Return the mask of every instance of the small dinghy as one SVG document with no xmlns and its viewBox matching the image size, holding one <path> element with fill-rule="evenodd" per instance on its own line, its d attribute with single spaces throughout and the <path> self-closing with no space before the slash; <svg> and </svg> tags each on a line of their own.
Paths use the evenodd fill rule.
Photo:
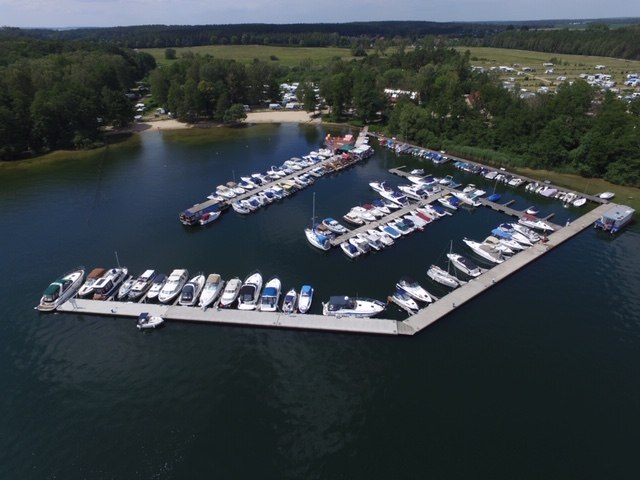
<svg viewBox="0 0 640 480">
<path fill-rule="evenodd" d="M 144 329 L 154 329 L 158 327 L 164 323 L 164 319 L 159 316 L 150 316 L 148 312 L 144 312 L 139 315 L 137 323 L 137 328 L 141 330 Z"/>
</svg>

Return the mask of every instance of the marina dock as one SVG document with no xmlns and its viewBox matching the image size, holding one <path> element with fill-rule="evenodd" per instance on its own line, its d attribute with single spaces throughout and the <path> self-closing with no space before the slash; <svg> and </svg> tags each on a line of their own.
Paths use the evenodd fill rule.
<svg viewBox="0 0 640 480">
<path fill-rule="evenodd" d="M 127 302 L 72 299 L 58 307 L 58 311 L 65 313 L 96 315 L 108 317 L 135 319 L 143 312 L 163 317 L 167 321 L 180 321 L 212 324 L 310 330 L 349 333 L 361 333 L 387 335 L 414 335 L 519 270 L 592 225 L 612 205 L 608 204 L 599 206 L 570 224 L 549 235 L 546 243 L 539 243 L 514 255 L 502 263 L 490 269 L 485 273 L 452 291 L 403 321 L 389 319 L 371 318 L 334 317 L 310 314 L 291 314 L 211 308 L 205 310 L 195 307 Z"/>
<path fill-rule="evenodd" d="M 464 285 L 452 291 L 435 302 L 404 321 L 405 326 L 413 330 L 413 334 L 417 333 L 496 284 L 540 257 L 552 249 L 563 243 L 587 228 L 592 227 L 594 223 L 605 211 L 609 209 L 611 205 L 601 205 L 572 223 L 549 235 L 546 243 L 541 242 L 512 256 L 501 264 L 497 265 L 478 277 L 470 280 Z M 402 329 L 404 333 L 408 329 Z"/>
</svg>

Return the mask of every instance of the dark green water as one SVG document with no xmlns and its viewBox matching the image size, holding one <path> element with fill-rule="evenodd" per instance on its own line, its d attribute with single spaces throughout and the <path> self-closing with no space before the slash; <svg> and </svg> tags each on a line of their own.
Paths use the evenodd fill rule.
<svg viewBox="0 0 640 480">
<path fill-rule="evenodd" d="M 0 379 L 2 387 L 0 426 L 0 479 L 140 479 L 251 478 L 279 479 L 570 478 L 637 478 L 637 448 L 640 443 L 640 253 L 640 228 L 636 224 L 615 239 L 589 229 L 412 339 L 172 323 L 160 331 L 140 334 L 131 320 L 72 315 L 42 315 L 33 310 L 41 292 L 55 276 L 81 263 L 89 268 L 115 265 L 114 250 L 130 270 L 185 268 L 242 277 L 259 268 L 265 277 L 279 275 L 285 289 L 310 282 L 316 289 L 314 312 L 330 294 L 357 294 L 385 299 L 401 274 L 412 275 L 437 294 L 443 292 L 427 281 L 426 268 L 435 261 L 442 265 L 451 240 L 455 250 L 463 251 L 462 236 L 482 239 L 504 216 L 487 209 L 461 212 L 365 260 L 350 261 L 338 250 L 323 255 L 309 247 L 301 230 L 310 222 L 314 191 L 317 215 L 339 217 L 354 205 L 375 198 L 367 182 L 382 179 L 399 183 L 386 169 L 418 161 L 379 149 L 372 159 L 244 219 L 231 211 L 207 228 L 186 229 L 177 221 L 177 212 L 201 200 L 220 183 L 318 149 L 325 132 L 320 128 L 283 125 L 255 127 L 235 132 L 234 137 L 146 132 L 137 148 L 112 149 L 101 158 L 0 170 L 0 293 Z M 507 187 L 497 187 L 520 208 L 537 203 L 544 214 L 556 212 L 556 224 L 577 217 L 581 212 Z M 429 167 L 437 176 L 453 172 L 451 167 Z M 456 174 L 457 178 L 483 185 L 481 178 Z M 391 309 L 385 316 L 403 319 L 401 312 Z"/>
</svg>

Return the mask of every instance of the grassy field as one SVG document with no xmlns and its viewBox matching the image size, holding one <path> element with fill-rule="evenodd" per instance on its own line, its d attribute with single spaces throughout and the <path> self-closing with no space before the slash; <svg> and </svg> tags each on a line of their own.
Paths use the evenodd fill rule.
<svg viewBox="0 0 640 480">
<path fill-rule="evenodd" d="M 268 62 L 276 61 L 283 65 L 291 67 L 297 65 L 303 60 L 308 59 L 315 63 L 326 63 L 333 58 L 337 57 L 348 60 L 354 59 L 349 49 L 343 48 L 313 48 L 246 45 L 213 45 L 195 47 L 175 48 L 178 59 L 184 52 L 191 52 L 203 55 L 208 54 L 221 59 L 233 59 L 246 64 L 250 63 L 255 59 Z M 173 62 L 165 58 L 165 48 L 160 48 L 140 49 L 152 55 L 161 66 Z"/>
<path fill-rule="evenodd" d="M 612 184 L 602 179 L 594 178 L 586 178 L 576 175 L 562 173 L 545 170 L 536 170 L 525 168 L 508 168 L 514 172 L 532 178 L 543 180 L 549 180 L 556 185 L 565 187 L 575 191 L 595 195 L 602 192 L 609 191 L 614 192 L 616 195 L 612 201 L 616 203 L 627 205 L 635 209 L 638 215 L 640 212 L 640 189 L 632 187 L 623 186 Z"/>
<path fill-rule="evenodd" d="M 500 66 L 514 66 L 518 70 L 524 67 L 529 67 L 537 71 L 519 76 L 515 72 L 499 75 L 504 80 L 514 78 L 521 88 L 525 88 L 531 91 L 535 91 L 542 86 L 547 86 L 552 89 L 559 84 L 558 77 L 564 76 L 569 80 L 577 79 L 581 73 L 602 73 L 611 75 L 621 89 L 629 89 L 623 85 L 627 73 L 640 73 L 640 61 L 635 61 L 605 57 L 557 54 L 520 50 L 480 47 L 457 47 L 461 51 L 469 50 L 471 54 L 471 64 L 475 66 L 481 66 L 487 69 Z M 554 63 L 554 74 L 544 74 L 546 68 L 542 64 L 548 62 Z M 603 70 L 595 70 L 595 65 L 606 65 Z"/>
</svg>

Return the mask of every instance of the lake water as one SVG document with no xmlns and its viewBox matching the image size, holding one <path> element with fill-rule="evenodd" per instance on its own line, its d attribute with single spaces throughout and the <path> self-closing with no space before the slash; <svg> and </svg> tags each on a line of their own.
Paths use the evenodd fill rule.
<svg viewBox="0 0 640 480">
<path fill-rule="evenodd" d="M 178 223 L 178 212 L 201 200 L 219 184 L 319 148 L 326 131 L 321 127 L 285 124 L 257 126 L 226 133 L 222 130 L 167 133 L 149 131 L 130 147 L 115 147 L 92 159 L 43 162 L 0 170 L 0 293 L 0 381 L 2 386 L 0 428 L 0 479 L 183 479 L 206 478 L 320 479 L 529 478 L 636 478 L 640 425 L 640 253 L 640 229 L 637 223 L 615 238 L 589 229 L 411 339 L 172 323 L 157 332 L 139 333 L 134 320 L 74 315 L 40 314 L 32 309 L 51 279 L 77 265 L 110 267 L 118 260 L 136 274 L 150 267 L 168 273 L 175 267 L 242 278 L 258 268 L 266 279 L 278 274 L 285 290 L 309 282 L 316 288 L 314 313 L 332 293 L 385 298 L 401 275 L 410 274 L 437 295 L 445 292 L 425 277 L 431 262 L 444 266 L 448 249 L 464 252 L 463 236 L 482 240 L 505 216 L 488 209 L 464 210 L 366 259 L 350 262 L 339 249 L 321 254 L 308 245 L 302 231 L 311 221 L 314 191 L 317 217 L 341 217 L 350 207 L 376 198 L 367 183 L 373 180 L 401 181 L 387 171 L 395 165 L 422 166 L 414 157 L 399 157 L 376 145 L 376 156 L 342 173 L 320 179 L 310 188 L 245 218 L 229 211 L 207 228 L 187 228 Z M 535 204 L 561 224 L 583 211 L 500 185 L 504 200 L 515 199 L 516 209 Z M 436 176 L 454 172 L 457 179 L 493 189 L 493 184 L 444 166 L 423 165 Z M 384 317 L 405 318 L 397 308 L 389 308 Z"/>
</svg>

